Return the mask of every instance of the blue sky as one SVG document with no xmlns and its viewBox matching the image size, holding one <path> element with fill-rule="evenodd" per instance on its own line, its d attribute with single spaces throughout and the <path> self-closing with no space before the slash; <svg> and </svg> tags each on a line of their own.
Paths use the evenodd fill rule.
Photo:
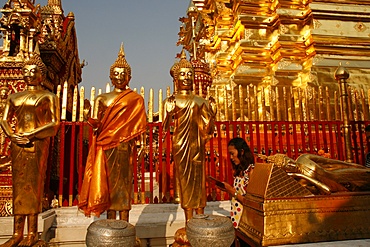
<svg viewBox="0 0 370 247">
<path fill-rule="evenodd" d="M 116 59 L 121 42 L 124 43 L 126 58 L 132 69 L 132 78 L 130 82 L 130 88 L 145 86 L 147 95 L 151 87 L 157 92 L 161 87 L 165 92 L 166 86 L 172 86 L 172 79 L 169 75 L 169 71 L 175 60 L 176 53 L 180 53 L 182 47 L 176 45 L 179 30 L 181 23 L 178 19 L 186 15 L 186 11 L 189 5 L 189 0 L 61 0 L 65 15 L 74 11 L 80 60 L 85 59 L 88 64 L 83 70 L 83 80 L 80 85 L 84 86 L 86 91 L 90 92 L 90 86 L 105 89 L 105 84 L 109 81 L 109 69 Z M 36 4 L 46 5 L 47 0 L 36 0 Z M 3 6 L 6 0 L 0 0 Z"/>
</svg>

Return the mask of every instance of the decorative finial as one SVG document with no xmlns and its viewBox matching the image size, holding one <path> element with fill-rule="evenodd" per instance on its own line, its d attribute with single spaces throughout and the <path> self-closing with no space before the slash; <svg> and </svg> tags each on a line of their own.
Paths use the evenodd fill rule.
<svg viewBox="0 0 370 247">
<path fill-rule="evenodd" d="M 180 55 L 180 59 L 186 59 L 186 56 L 185 49 L 183 48 Z"/>
<path fill-rule="evenodd" d="M 344 67 L 343 67 L 341 62 L 340 61 L 338 68 L 336 70 L 334 75 L 336 80 L 344 79 L 348 79 L 350 74 L 349 74 L 348 70 Z"/>
<path fill-rule="evenodd" d="M 124 50 L 124 45 L 122 41 L 120 48 L 119 55 L 120 56 L 121 54 L 124 58 L 125 55 Z"/>
<path fill-rule="evenodd" d="M 189 6 L 187 10 L 187 14 L 189 15 L 193 15 L 197 13 L 198 9 L 195 5 L 193 1 L 190 1 Z"/>
</svg>

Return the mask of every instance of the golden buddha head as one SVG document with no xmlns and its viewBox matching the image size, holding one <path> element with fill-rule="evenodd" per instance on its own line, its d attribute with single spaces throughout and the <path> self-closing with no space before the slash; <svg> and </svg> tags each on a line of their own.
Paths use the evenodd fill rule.
<svg viewBox="0 0 370 247">
<path fill-rule="evenodd" d="M 35 86 L 41 84 L 41 83 L 45 78 L 47 69 L 40 56 L 37 52 L 34 52 L 30 57 L 29 59 L 25 60 L 24 65 L 22 71 L 24 78 L 25 81 L 27 85 L 31 85 Z"/>
<path fill-rule="evenodd" d="M 129 64 L 127 62 L 125 58 L 124 48 L 123 47 L 123 43 L 122 43 L 116 60 L 112 65 L 110 69 L 110 79 L 112 82 L 113 86 L 120 89 L 125 89 L 127 86 L 131 78 L 131 68 Z"/>
<path fill-rule="evenodd" d="M 174 83 L 177 90 L 190 90 L 190 92 L 193 88 L 194 74 L 194 70 L 192 64 L 186 59 L 186 55 L 184 50 L 182 50 L 180 61 L 176 63 L 172 66 L 170 70 L 170 74 L 173 78 Z"/>
</svg>

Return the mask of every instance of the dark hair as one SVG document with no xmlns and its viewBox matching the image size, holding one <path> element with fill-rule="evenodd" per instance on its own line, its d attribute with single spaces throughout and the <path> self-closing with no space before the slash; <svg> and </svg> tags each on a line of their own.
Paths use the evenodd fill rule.
<svg viewBox="0 0 370 247">
<path fill-rule="evenodd" d="M 239 137 L 238 137 L 231 139 L 228 144 L 228 146 L 234 146 L 235 148 L 238 152 L 238 158 L 240 161 L 240 165 L 235 165 L 233 161 L 232 163 L 232 167 L 234 171 L 234 176 L 240 176 L 243 171 L 249 168 L 250 165 L 254 164 L 254 158 L 253 154 L 250 149 L 250 148 L 244 139 Z"/>
<path fill-rule="evenodd" d="M 370 125 L 367 125 L 365 128 L 365 132 L 370 132 Z"/>
</svg>

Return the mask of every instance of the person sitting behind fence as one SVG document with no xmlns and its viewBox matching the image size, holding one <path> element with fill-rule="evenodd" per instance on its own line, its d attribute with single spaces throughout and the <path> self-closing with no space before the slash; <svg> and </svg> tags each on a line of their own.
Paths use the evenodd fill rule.
<svg viewBox="0 0 370 247">
<path fill-rule="evenodd" d="M 243 197 L 246 193 L 246 189 L 249 182 L 250 175 L 253 173 L 254 163 L 254 156 L 245 140 L 239 137 L 237 137 L 230 140 L 228 144 L 228 151 L 230 155 L 230 160 L 232 164 L 233 173 L 234 179 L 233 186 L 226 182 L 222 182 L 224 186 L 222 186 L 219 188 L 229 193 L 231 197 L 231 219 L 234 227 L 238 228 L 240 219 L 243 211 L 243 204 L 242 206 Z"/>
</svg>

